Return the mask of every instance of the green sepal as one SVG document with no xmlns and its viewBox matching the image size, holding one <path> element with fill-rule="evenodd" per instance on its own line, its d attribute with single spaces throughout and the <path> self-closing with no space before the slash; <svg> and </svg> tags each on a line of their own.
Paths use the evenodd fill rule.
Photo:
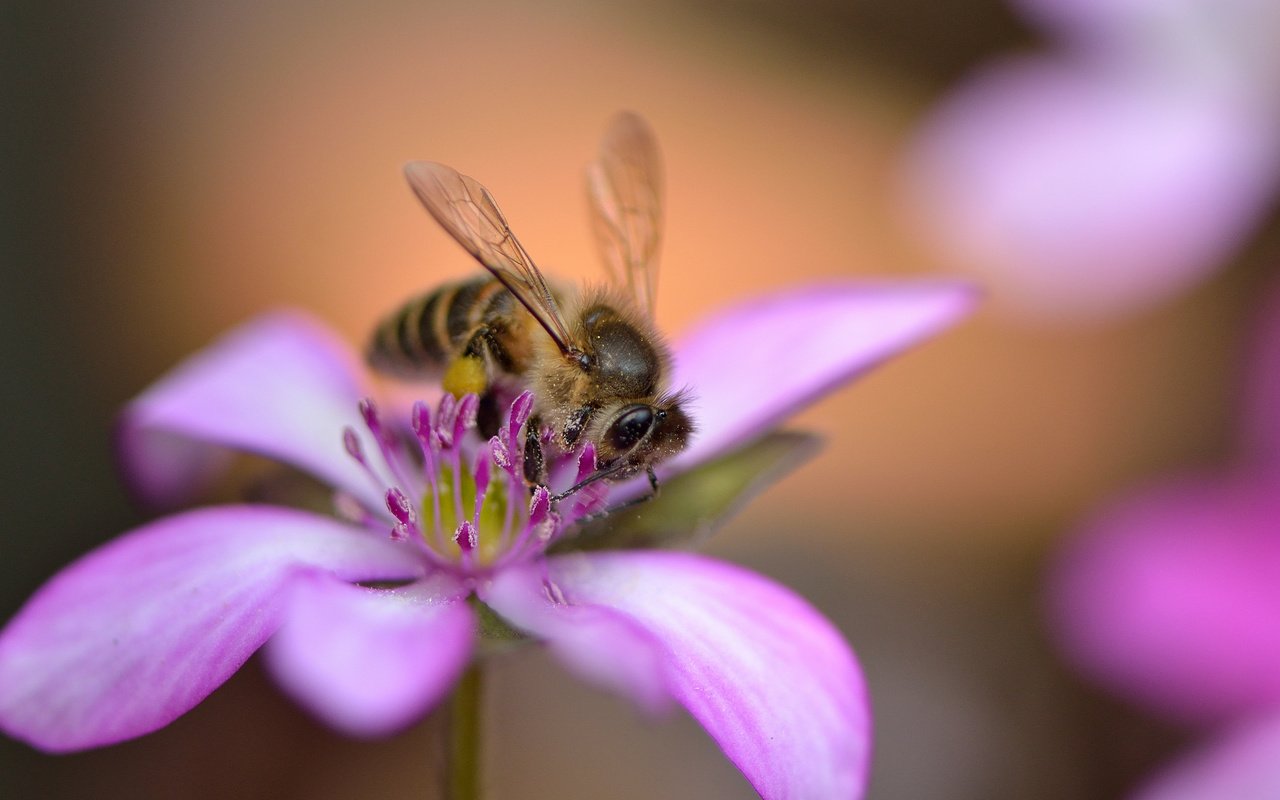
<svg viewBox="0 0 1280 800">
<path fill-rule="evenodd" d="M 759 492 L 815 455 L 822 443 L 818 436 L 801 432 L 781 431 L 769 434 L 745 446 L 664 481 L 657 497 L 587 524 L 563 539 L 551 548 L 552 553 L 587 550 L 680 547 L 696 543 L 729 518 Z"/>
<path fill-rule="evenodd" d="M 508 650 L 513 647 L 532 641 L 528 636 L 510 625 L 486 604 L 473 594 L 466 599 L 475 614 L 477 622 L 477 637 L 484 652 L 491 653 Z"/>
</svg>

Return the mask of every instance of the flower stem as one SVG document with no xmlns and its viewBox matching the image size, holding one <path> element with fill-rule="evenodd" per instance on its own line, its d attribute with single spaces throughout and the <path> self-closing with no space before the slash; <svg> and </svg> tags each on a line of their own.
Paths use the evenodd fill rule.
<svg viewBox="0 0 1280 800">
<path fill-rule="evenodd" d="M 449 749 L 446 766 L 445 764 L 447 800 L 481 800 L 482 751 L 481 747 L 483 682 L 480 665 L 474 664 L 468 668 L 455 688 L 450 703 L 449 736 Z"/>
</svg>

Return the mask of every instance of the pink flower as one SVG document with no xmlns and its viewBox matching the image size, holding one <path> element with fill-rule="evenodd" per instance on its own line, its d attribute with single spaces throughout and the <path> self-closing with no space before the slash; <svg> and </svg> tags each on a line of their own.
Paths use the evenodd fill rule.
<svg viewBox="0 0 1280 800">
<path fill-rule="evenodd" d="M 952 263 L 984 275 L 1014 307 L 1036 314 L 1079 318 L 1126 312 L 1160 302 L 1199 283 L 1234 255 L 1265 213 L 1280 184 L 1280 71 L 1280 15 L 1275 4 L 1243 0 L 1221 3 L 1198 0 L 1020 0 L 1026 15 L 1061 36 L 1061 45 L 1051 52 L 1009 57 L 980 68 L 928 116 L 909 151 L 907 180 L 910 210 L 924 236 Z"/>
<path fill-rule="evenodd" d="M 1062 647 L 1085 673 L 1130 698 L 1176 719 L 1212 725 L 1218 732 L 1205 750 L 1174 766 L 1139 795 L 1145 800 L 1258 799 L 1280 797 L 1280 294 L 1274 294 L 1247 392 L 1239 459 L 1222 472 L 1199 472 L 1167 479 L 1103 511 L 1067 546 L 1050 583 L 1051 612 Z"/>
<path fill-rule="evenodd" d="M 374 406 L 368 377 L 345 345 L 296 314 L 280 314 L 253 321 L 181 365 L 128 406 L 121 429 L 121 456 L 141 497 L 174 503 L 217 471 L 229 449 L 253 452 L 303 469 L 336 489 L 337 515 L 266 505 L 223 506 L 181 513 L 133 530 L 55 575 L 0 632 L 0 728 L 45 750 L 66 751 L 118 742 L 163 727 L 207 696 L 265 642 L 267 662 L 288 693 L 332 726 L 356 735 L 388 734 L 419 718 L 445 695 L 475 654 L 481 617 L 497 617 L 524 635 L 542 642 L 574 672 L 629 696 L 649 710 L 679 703 L 698 719 L 763 797 L 860 797 L 865 785 L 870 736 L 866 691 L 854 654 L 831 624 L 793 592 L 742 569 L 686 552 L 578 549 L 573 522 L 610 502 L 584 492 L 553 506 L 545 489 L 530 495 L 516 474 L 529 396 L 516 399 L 499 434 L 486 442 L 476 434 L 474 397 L 402 409 Z M 972 294 L 960 286 L 862 287 L 835 285 L 740 306 L 709 321 L 677 345 L 675 384 L 694 387 L 699 434 L 688 450 L 659 471 L 665 483 L 693 473 L 714 458 L 758 441 L 793 411 L 965 314 Z M 590 453 L 554 466 L 552 482 L 564 485 L 591 465 Z"/>
</svg>

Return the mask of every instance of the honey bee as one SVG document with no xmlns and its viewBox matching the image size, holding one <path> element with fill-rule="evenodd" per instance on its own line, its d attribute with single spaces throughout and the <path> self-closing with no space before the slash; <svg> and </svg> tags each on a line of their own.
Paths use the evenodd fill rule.
<svg viewBox="0 0 1280 800">
<path fill-rule="evenodd" d="M 368 351 L 369 363 L 383 372 L 441 376 L 444 389 L 458 396 L 472 392 L 489 399 L 503 385 L 530 388 L 535 395 L 534 416 L 527 428 L 523 469 L 530 485 L 545 482 L 542 446 L 538 434 L 544 424 L 553 430 L 558 446 L 568 452 L 590 441 L 596 448 L 598 471 L 554 499 L 560 499 L 596 479 L 619 480 L 646 472 L 653 493 L 659 489 L 654 465 L 684 450 L 695 426 L 684 408 L 686 393 L 667 390 L 671 351 L 653 323 L 657 254 L 661 234 L 662 180 L 657 143 L 647 123 L 635 114 L 622 113 L 611 122 L 587 174 L 590 216 L 597 243 L 611 279 L 610 287 L 572 292 L 552 287 L 514 235 L 489 190 L 473 179 L 437 162 L 412 162 L 405 169 L 411 188 L 435 220 L 491 274 L 443 286 L 412 300 L 385 318 L 376 329 Z"/>
</svg>

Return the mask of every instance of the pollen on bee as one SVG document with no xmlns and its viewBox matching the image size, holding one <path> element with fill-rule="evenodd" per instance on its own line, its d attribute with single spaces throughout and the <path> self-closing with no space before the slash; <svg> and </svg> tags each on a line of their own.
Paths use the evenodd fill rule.
<svg viewBox="0 0 1280 800">
<path fill-rule="evenodd" d="M 443 377 L 442 386 L 445 391 L 459 398 L 468 394 L 480 395 L 484 393 L 488 384 L 485 366 L 482 359 L 472 356 L 463 356 L 454 359 L 447 369 Z"/>
</svg>

